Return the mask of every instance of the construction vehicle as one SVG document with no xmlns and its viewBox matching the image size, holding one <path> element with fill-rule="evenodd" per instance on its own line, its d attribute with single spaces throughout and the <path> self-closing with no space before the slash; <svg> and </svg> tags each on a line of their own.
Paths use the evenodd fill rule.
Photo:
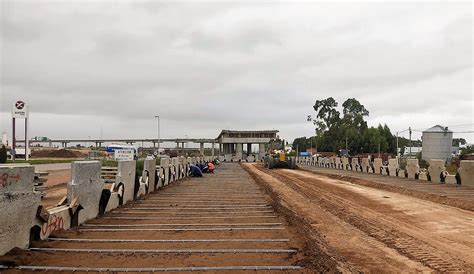
<svg viewBox="0 0 474 274">
<path fill-rule="evenodd" d="M 277 139 L 270 141 L 270 145 L 269 154 L 265 155 L 264 162 L 265 166 L 270 169 L 277 168 L 285 168 L 296 169 L 296 158 L 288 155 L 289 151 L 286 148 L 285 141 Z"/>
</svg>

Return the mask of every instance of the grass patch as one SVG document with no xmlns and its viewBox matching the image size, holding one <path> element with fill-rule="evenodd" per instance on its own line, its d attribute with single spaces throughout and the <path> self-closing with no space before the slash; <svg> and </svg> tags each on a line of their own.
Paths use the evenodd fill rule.
<svg viewBox="0 0 474 274">
<path fill-rule="evenodd" d="M 50 164 L 61 163 L 70 163 L 74 161 L 78 161 L 82 159 L 32 159 L 27 161 L 19 159 L 20 160 L 11 161 L 13 160 L 7 160 L 7 164 L 17 163 L 16 164 L 28 163 L 32 165 Z"/>
</svg>

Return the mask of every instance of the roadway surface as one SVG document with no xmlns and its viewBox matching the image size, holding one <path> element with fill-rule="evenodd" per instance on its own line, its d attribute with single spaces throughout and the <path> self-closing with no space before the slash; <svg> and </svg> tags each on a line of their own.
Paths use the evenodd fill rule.
<svg viewBox="0 0 474 274">
<path fill-rule="evenodd" d="M 262 185 L 272 192 L 274 197 L 295 216 L 306 221 L 309 230 L 314 232 L 314 240 L 336 260 L 340 269 L 355 272 L 391 272 L 395 273 L 406 272 L 450 272 L 455 271 L 472 273 L 474 269 L 474 212 L 456 207 L 423 199 L 424 196 L 415 197 L 408 191 L 409 195 L 381 188 L 376 177 L 370 177 L 373 185 L 364 185 L 355 180 L 333 178 L 331 174 L 317 174 L 302 170 L 268 170 L 259 165 L 249 164 L 245 166 Z M 437 185 L 446 195 L 455 195 L 459 189 Z M 424 192 L 437 192 L 436 187 L 426 183 Z M 405 181 L 401 178 L 394 178 L 400 183 Z M 462 198 L 469 199 L 468 193 Z M 422 188 L 417 183 L 418 192 Z M 380 175 L 378 179 L 385 178 Z"/>
<path fill-rule="evenodd" d="M 90 221 L 73 230 L 56 232 L 49 241 L 33 242 L 30 250 L 14 250 L 0 260 L 23 267 L 23 270 L 76 271 L 143 271 L 147 272 L 158 271 L 211 270 L 211 272 L 221 270 L 232 272 L 237 271 L 254 273 L 256 269 L 270 272 L 309 272 L 311 268 L 311 257 L 306 255 L 304 239 L 296 227 L 289 225 L 288 221 L 271 207 L 271 199 L 239 164 L 222 164 L 217 169 L 215 174 L 206 174 L 204 178 L 194 178 L 174 183 L 137 201 L 114 210 L 102 217 Z"/>
</svg>

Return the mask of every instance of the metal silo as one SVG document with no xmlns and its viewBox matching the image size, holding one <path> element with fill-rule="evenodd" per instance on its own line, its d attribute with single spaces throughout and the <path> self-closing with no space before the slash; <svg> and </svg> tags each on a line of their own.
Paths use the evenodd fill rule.
<svg viewBox="0 0 474 274">
<path fill-rule="evenodd" d="M 444 127 L 437 125 L 422 132 L 422 159 L 427 161 L 431 159 L 441 159 L 445 161 L 451 159 L 452 147 L 453 132 Z"/>
</svg>

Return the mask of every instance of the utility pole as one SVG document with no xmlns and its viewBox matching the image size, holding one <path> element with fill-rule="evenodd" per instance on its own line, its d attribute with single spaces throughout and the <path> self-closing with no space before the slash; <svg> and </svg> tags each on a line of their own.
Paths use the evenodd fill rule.
<svg viewBox="0 0 474 274">
<path fill-rule="evenodd" d="M 399 149 L 399 145 L 398 136 L 399 132 L 396 132 L 396 152 L 397 162 L 398 166 L 400 164 Z"/>
<path fill-rule="evenodd" d="M 409 128 L 409 142 L 410 146 L 409 150 L 410 158 L 412 155 L 412 150 L 411 152 L 412 146 L 411 137 L 412 131 L 410 126 Z"/>
</svg>

